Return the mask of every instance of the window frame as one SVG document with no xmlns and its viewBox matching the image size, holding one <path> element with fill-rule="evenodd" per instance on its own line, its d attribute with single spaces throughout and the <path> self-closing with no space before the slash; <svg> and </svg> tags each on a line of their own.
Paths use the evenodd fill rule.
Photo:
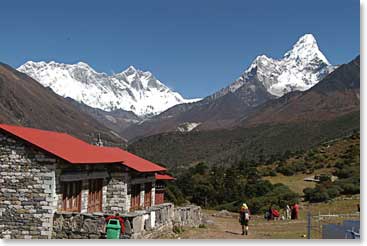
<svg viewBox="0 0 367 246">
<path fill-rule="evenodd" d="M 103 179 L 91 179 L 89 180 L 88 181 L 88 202 L 87 209 L 88 213 L 98 212 L 102 212 L 103 202 Z"/>
<path fill-rule="evenodd" d="M 81 210 L 81 200 L 82 186 L 82 182 L 80 181 L 70 181 L 66 182 L 62 182 L 62 211 L 69 212 L 80 212 Z"/>
</svg>

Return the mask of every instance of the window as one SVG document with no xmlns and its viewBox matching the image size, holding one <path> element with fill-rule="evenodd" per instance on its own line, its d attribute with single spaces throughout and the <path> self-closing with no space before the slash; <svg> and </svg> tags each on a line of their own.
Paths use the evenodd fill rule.
<svg viewBox="0 0 367 246">
<path fill-rule="evenodd" d="M 88 211 L 89 213 L 98 212 L 102 211 L 102 193 L 103 183 L 103 179 L 96 179 L 94 180 L 89 180 L 89 184 L 88 203 Z"/>
<path fill-rule="evenodd" d="M 80 212 L 81 202 L 81 181 L 74 181 L 72 182 L 64 182 L 62 183 L 63 189 L 63 203 L 62 210 L 65 211 L 76 212 Z"/>
<path fill-rule="evenodd" d="M 145 209 L 146 208 L 151 206 L 151 197 L 152 183 L 146 183 L 145 186 L 144 204 Z"/>
<path fill-rule="evenodd" d="M 140 207 L 140 184 L 135 184 L 131 186 L 131 210 L 139 209 Z"/>
</svg>

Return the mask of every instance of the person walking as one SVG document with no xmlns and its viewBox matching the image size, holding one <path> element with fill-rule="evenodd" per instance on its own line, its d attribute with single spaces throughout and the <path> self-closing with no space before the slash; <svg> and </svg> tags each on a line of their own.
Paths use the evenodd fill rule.
<svg viewBox="0 0 367 246">
<path fill-rule="evenodd" d="M 241 225 L 242 229 L 242 234 L 240 235 L 248 235 L 248 229 L 250 217 L 250 211 L 246 203 L 243 203 L 240 209 L 240 214 L 239 221 Z"/>
<path fill-rule="evenodd" d="M 270 205 L 268 210 L 267 211 L 265 216 L 268 221 L 271 220 L 273 220 L 274 216 L 273 218 L 273 210 L 272 205 Z"/>
<path fill-rule="evenodd" d="M 292 206 L 292 213 L 291 217 L 292 215 L 292 220 L 294 220 L 298 219 L 299 215 L 299 205 L 297 203 L 293 203 L 295 204 Z"/>
<path fill-rule="evenodd" d="M 290 220 L 291 218 L 291 209 L 289 205 L 287 203 L 285 211 L 286 213 L 286 220 Z"/>
</svg>

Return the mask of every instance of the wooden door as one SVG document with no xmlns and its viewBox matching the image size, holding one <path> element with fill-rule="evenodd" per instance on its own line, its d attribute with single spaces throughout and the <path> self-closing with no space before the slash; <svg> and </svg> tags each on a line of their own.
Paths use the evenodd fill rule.
<svg viewBox="0 0 367 246">
<path fill-rule="evenodd" d="M 144 204 L 145 209 L 146 208 L 151 206 L 151 197 L 152 183 L 146 183 L 145 186 Z"/>
<path fill-rule="evenodd" d="M 62 209 L 63 211 L 74 212 L 80 212 L 81 206 L 81 181 L 74 181 L 72 182 L 64 182 L 62 183 L 63 189 L 63 202 Z"/>
<path fill-rule="evenodd" d="M 97 179 L 93 180 L 89 180 L 89 184 L 88 203 L 88 212 L 90 213 L 97 212 L 101 212 L 102 210 L 102 200 L 103 196 L 102 192 L 103 184 L 103 179 Z"/>
<path fill-rule="evenodd" d="M 164 190 L 156 190 L 155 193 L 155 203 L 156 205 L 164 203 Z"/>
<path fill-rule="evenodd" d="M 135 184 L 131 186 L 131 210 L 135 210 L 140 208 L 140 184 Z"/>
</svg>

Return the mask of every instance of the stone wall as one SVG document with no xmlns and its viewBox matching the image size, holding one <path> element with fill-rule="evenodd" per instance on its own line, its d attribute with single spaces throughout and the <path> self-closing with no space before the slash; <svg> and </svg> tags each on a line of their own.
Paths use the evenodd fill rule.
<svg viewBox="0 0 367 246">
<path fill-rule="evenodd" d="M 199 225 L 202 224 L 202 219 L 201 208 L 198 206 L 190 205 L 192 206 L 182 207 L 178 207 L 174 209 L 174 215 L 173 219 L 174 225 L 183 226 L 187 226 L 194 227 Z"/>
<path fill-rule="evenodd" d="M 22 239 L 38 238 L 43 239 L 51 238 L 52 226 L 52 216 L 55 211 L 56 206 L 55 201 L 57 200 L 55 192 L 55 176 L 54 174 L 55 166 L 58 160 L 45 154 L 37 149 L 23 142 L 4 134 L 0 133 L 0 181 L 1 185 L 0 200 L 0 238 L 11 239 L 9 238 Z"/>
<path fill-rule="evenodd" d="M 137 239 L 158 238 L 165 233 L 172 232 L 173 226 L 186 226 L 195 227 L 199 226 L 202 222 L 201 208 L 197 206 L 179 207 L 175 208 L 173 204 L 169 203 L 154 206 L 146 210 L 127 213 L 121 215 L 125 220 L 126 233 L 123 238 Z M 105 219 L 109 214 L 96 213 L 92 214 L 70 213 L 66 213 L 56 212 L 54 216 L 53 231 L 53 238 L 84 239 L 89 239 L 106 238 L 106 228 Z"/>
<path fill-rule="evenodd" d="M 121 165 L 113 167 L 111 171 L 111 179 L 108 183 L 105 189 L 107 191 L 102 193 L 105 194 L 103 205 L 104 206 L 103 211 L 106 213 L 113 213 L 117 212 L 121 213 L 123 212 L 127 212 L 129 208 L 127 202 L 128 198 L 127 193 L 127 184 L 129 181 L 129 177 L 128 172 L 124 166 Z"/>
</svg>

